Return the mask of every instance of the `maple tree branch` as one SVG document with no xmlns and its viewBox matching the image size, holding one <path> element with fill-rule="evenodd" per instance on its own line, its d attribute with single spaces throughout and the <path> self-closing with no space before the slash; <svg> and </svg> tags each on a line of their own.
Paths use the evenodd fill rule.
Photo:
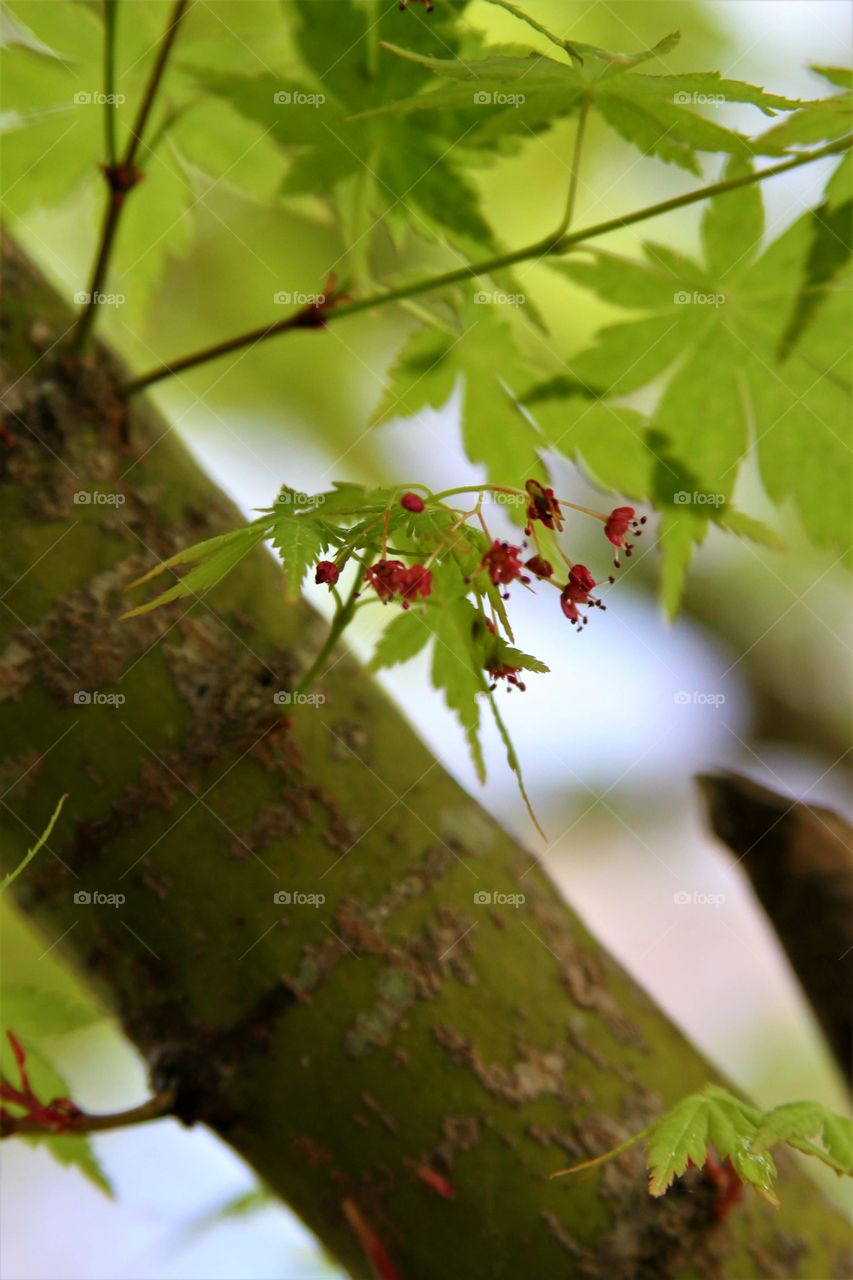
<svg viewBox="0 0 853 1280">
<path fill-rule="evenodd" d="M 110 189 L 109 199 L 102 227 L 99 246 L 91 277 L 87 300 L 84 304 L 72 336 L 71 350 L 77 356 L 84 350 L 94 322 L 98 299 L 102 291 L 126 195 L 139 178 L 135 168 L 136 156 L 177 34 L 190 0 L 175 0 L 157 55 L 139 105 L 123 157 L 117 164 L 109 151 L 115 144 L 108 131 L 107 160 L 104 170 Z M 108 83 L 112 81 L 112 46 L 114 39 L 114 14 L 107 23 L 106 60 Z M 107 112 L 114 109 L 107 101 Z"/>
<path fill-rule="evenodd" d="M 853 141 L 853 134 L 824 147 L 760 171 L 721 181 L 565 235 L 552 235 L 531 245 L 365 298 L 321 309 L 323 321 L 327 323 L 404 300 L 535 258 L 561 255 L 578 244 L 676 209 L 711 198 L 795 169 L 803 165 L 848 149 Z M 158 366 L 124 383 L 120 390 L 123 395 L 131 396 L 160 381 L 239 349 L 252 346 L 279 334 L 301 328 L 322 328 L 316 323 L 317 303 L 311 305 L 284 319 L 248 332 Z M 312 325 L 308 321 L 312 315 L 316 318 Z"/>
</svg>

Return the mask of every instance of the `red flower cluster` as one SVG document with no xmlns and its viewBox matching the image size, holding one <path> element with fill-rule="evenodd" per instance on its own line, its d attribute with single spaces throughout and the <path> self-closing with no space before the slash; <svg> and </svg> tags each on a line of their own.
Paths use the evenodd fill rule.
<svg viewBox="0 0 853 1280">
<path fill-rule="evenodd" d="M 560 600 L 562 612 L 572 622 L 576 624 L 579 631 L 589 618 L 578 613 L 578 605 L 594 606 L 602 609 L 606 608 L 600 600 L 591 597 L 590 593 L 597 585 L 586 566 L 577 564 L 571 569 L 568 582 L 561 591 Z"/>
<path fill-rule="evenodd" d="M 618 555 L 618 550 L 624 547 L 626 557 L 630 558 L 633 550 L 633 544 L 627 541 L 626 537 L 629 532 L 635 537 L 639 537 L 642 531 L 642 527 L 646 522 L 646 517 L 635 518 L 635 508 L 628 506 L 615 508 L 606 519 L 604 532 L 607 538 L 617 550 L 614 560 L 615 567 L 620 567 L 620 561 Z"/>
<path fill-rule="evenodd" d="M 563 522 L 561 509 L 552 488 L 545 488 L 537 481 L 532 479 L 527 481 L 525 488 L 531 500 L 526 512 L 528 521 L 532 522 L 538 520 L 542 522 L 546 528 L 561 531 L 563 527 Z"/>
<path fill-rule="evenodd" d="M 340 574 L 340 572 L 337 566 L 334 562 L 324 560 L 317 563 L 315 571 L 315 583 L 319 585 L 328 584 L 330 591 L 337 582 Z"/>
<path fill-rule="evenodd" d="M 517 579 L 524 583 L 529 582 L 529 578 L 523 575 L 520 557 L 522 552 L 522 548 L 514 546 L 504 541 L 495 540 L 490 548 L 483 557 L 480 567 L 488 570 L 492 583 L 496 585 L 507 585 Z"/>
<path fill-rule="evenodd" d="M 431 594 L 432 582 L 431 572 L 422 565 L 417 564 L 406 567 L 401 561 L 385 559 L 366 569 L 366 578 L 384 604 L 396 595 L 402 599 L 404 609 L 408 609 L 410 603 L 419 597 L 426 598 Z"/>
</svg>

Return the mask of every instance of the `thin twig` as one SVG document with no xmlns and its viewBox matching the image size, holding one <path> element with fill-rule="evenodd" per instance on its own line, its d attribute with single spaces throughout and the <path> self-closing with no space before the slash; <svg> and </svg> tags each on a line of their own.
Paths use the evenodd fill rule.
<svg viewBox="0 0 853 1280">
<path fill-rule="evenodd" d="M 171 1115 L 175 1100 L 174 1090 L 166 1090 L 155 1094 L 143 1104 L 124 1111 L 98 1115 L 81 1112 L 77 1115 L 64 1118 L 61 1129 L 24 1117 L 14 1117 L 5 1111 L 0 1119 L 0 1138 L 21 1135 L 49 1134 L 53 1133 L 70 1134 L 102 1132 L 130 1126 Z"/>
<path fill-rule="evenodd" d="M 530 259 L 561 255 L 580 243 L 690 205 L 790 171 L 819 159 L 841 153 L 851 146 L 853 134 L 814 151 L 801 155 L 767 169 L 714 183 L 700 189 L 556 238 L 552 235 L 531 245 L 391 290 L 326 309 L 323 313 L 324 324 L 388 305 L 496 271 Z M 267 339 L 292 330 L 324 326 L 307 324 L 308 308 L 277 322 L 253 330 L 158 366 L 126 382 L 121 389 L 125 396 L 133 395 L 157 382 L 237 350 L 255 345 Z"/>
<path fill-rule="evenodd" d="M 103 222 L 98 251 L 92 273 L 87 299 L 74 330 L 71 342 L 72 353 L 79 356 L 84 350 L 94 322 L 98 301 L 104 283 L 125 197 L 137 179 L 135 164 L 145 127 L 153 107 L 164 71 L 182 19 L 190 0 L 175 0 L 171 14 L 137 112 L 123 157 L 117 164 L 108 160 L 105 172 L 110 188 L 109 201 Z M 121 181 L 117 182 L 117 175 L 121 175 Z"/>
</svg>

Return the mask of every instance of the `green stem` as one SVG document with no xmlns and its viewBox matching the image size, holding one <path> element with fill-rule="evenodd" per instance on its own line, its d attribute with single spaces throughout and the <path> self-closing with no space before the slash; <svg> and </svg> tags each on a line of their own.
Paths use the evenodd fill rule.
<svg viewBox="0 0 853 1280">
<path fill-rule="evenodd" d="M 70 1134 L 102 1132 L 130 1126 L 165 1117 L 172 1113 L 176 1096 L 172 1089 L 155 1094 L 140 1106 L 120 1112 L 98 1115 L 84 1113 L 68 1122 L 68 1129 L 61 1131 Z M 5 1138 L 18 1135 L 50 1134 L 54 1132 L 50 1127 L 24 1117 L 14 1117 L 8 1114 L 3 1116 L 0 1128 L 0 1137 Z"/>
<path fill-rule="evenodd" d="M 570 180 L 565 211 L 562 219 L 555 233 L 555 238 L 561 238 L 569 227 L 573 215 L 579 177 L 579 168 L 590 104 L 588 99 L 585 99 L 579 111 L 578 121 L 574 144 L 570 173 Z"/>
<path fill-rule="evenodd" d="M 64 802 L 69 797 L 65 793 L 59 800 L 46 828 L 33 847 L 27 853 L 23 859 L 0 883 L 0 895 L 2 895 L 6 890 L 23 872 L 32 860 L 44 846 L 50 837 L 61 812 Z"/>
<path fill-rule="evenodd" d="M 108 205 L 102 226 L 98 250 L 92 272 L 88 292 L 88 298 L 78 319 L 71 341 L 71 351 L 78 356 L 84 352 L 95 318 L 98 298 L 102 292 L 125 198 L 129 191 L 116 191 L 111 185 Z M 172 11 L 134 121 L 128 143 L 119 165 L 128 176 L 133 174 L 138 150 L 181 22 L 190 0 L 175 0 Z"/>
<path fill-rule="evenodd" d="M 295 688 L 294 695 L 305 694 L 321 673 L 327 661 L 338 642 L 342 633 L 351 620 L 357 607 L 356 600 L 364 579 L 365 568 L 363 564 L 359 569 L 351 590 L 347 598 L 334 614 L 328 635 L 316 658 Z"/>
<path fill-rule="evenodd" d="M 534 244 L 371 296 L 329 308 L 323 312 L 324 323 L 329 323 L 494 272 L 527 260 L 563 254 L 578 244 L 692 204 L 759 182 L 848 149 L 853 141 L 853 134 L 824 147 L 763 170 L 714 183 L 692 192 L 608 220 L 557 238 L 550 236 Z M 300 311 L 280 321 L 256 329 L 154 368 L 126 382 L 121 389 L 125 396 L 133 395 L 159 381 L 237 350 L 251 346 L 284 332 L 306 328 L 304 313 Z"/>
<path fill-rule="evenodd" d="M 114 166 L 117 159 L 117 151 L 115 121 L 115 43 L 118 0 L 104 0 L 104 70 L 105 102 L 105 143 L 107 162 L 108 166 Z"/>
</svg>

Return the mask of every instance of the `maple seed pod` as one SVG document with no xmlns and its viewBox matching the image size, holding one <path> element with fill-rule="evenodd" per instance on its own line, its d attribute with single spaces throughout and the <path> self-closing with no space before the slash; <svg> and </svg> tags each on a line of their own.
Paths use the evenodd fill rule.
<svg viewBox="0 0 853 1280">
<path fill-rule="evenodd" d="M 420 514 L 425 508 L 425 502 L 420 496 L 412 492 L 406 492 L 401 499 L 401 506 L 406 510 L 414 514 Z"/>
</svg>

